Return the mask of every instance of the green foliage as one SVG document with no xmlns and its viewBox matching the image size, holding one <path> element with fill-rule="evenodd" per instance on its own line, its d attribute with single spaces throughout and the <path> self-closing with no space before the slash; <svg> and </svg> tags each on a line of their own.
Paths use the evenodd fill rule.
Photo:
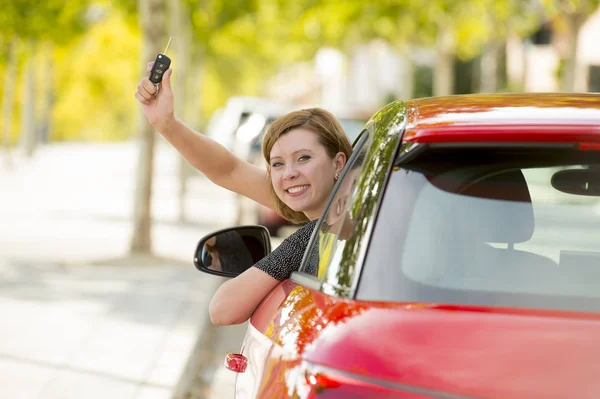
<svg viewBox="0 0 600 399">
<path fill-rule="evenodd" d="M 567 29 L 568 19 L 572 18 L 579 19 L 581 24 L 600 7 L 600 0 L 540 0 L 544 7 L 544 10 L 548 18 L 554 20 L 554 28 L 559 31 L 566 31 Z"/>
<path fill-rule="evenodd" d="M 292 28 L 293 35 L 302 37 L 303 29 L 305 38 L 318 36 L 318 43 L 332 45 L 348 50 L 358 44 L 377 38 L 383 39 L 399 48 L 409 45 L 433 47 L 440 29 L 450 29 L 454 35 L 457 54 L 464 59 L 471 58 L 479 54 L 484 46 L 493 38 L 506 37 L 509 32 L 523 33 L 531 31 L 539 17 L 539 10 L 528 2 L 520 0 L 433 0 L 425 2 L 419 2 L 407 0 L 366 2 L 361 0 L 323 0 L 306 10 Z"/>
<path fill-rule="evenodd" d="M 135 129 L 139 111 L 134 95 L 136 85 L 139 79 L 139 49 L 140 39 L 139 32 L 127 24 L 123 15 L 116 10 L 112 10 L 106 20 L 92 28 L 85 37 L 60 50 L 56 60 L 56 83 L 57 91 L 56 102 L 53 114 L 53 140 L 72 140 L 77 139 L 107 141 L 130 138 Z"/>
<path fill-rule="evenodd" d="M 571 14 L 582 14 L 589 15 L 595 11 L 600 5 L 600 0 L 540 0 L 549 16 L 553 18 Z"/>
<path fill-rule="evenodd" d="M 24 39 L 50 40 L 59 43 L 68 43 L 74 34 L 81 33 L 86 26 L 85 14 L 89 0 L 70 0 L 66 2 L 62 0 L 0 0 L 0 5 L 3 9 L 0 13 L 0 33 L 4 38 L 16 35 Z"/>
<path fill-rule="evenodd" d="M 326 45 L 339 48 L 349 53 L 354 47 L 373 39 L 384 39 L 402 52 L 414 45 L 434 47 L 439 30 L 450 28 L 453 34 L 456 54 L 463 60 L 474 59 L 491 40 L 505 37 L 510 33 L 527 34 L 535 27 L 542 10 L 534 2 L 519 0 L 434 0 L 419 2 L 412 0 L 183 0 L 190 10 L 189 19 L 193 33 L 191 56 L 193 64 L 190 74 L 199 73 L 203 76 L 192 90 L 201 97 L 202 111 L 205 120 L 232 95 L 261 95 L 263 83 L 278 70 L 295 62 L 310 60 L 319 48 Z M 140 78 L 139 55 L 141 39 L 138 30 L 137 0 L 0 0 L 0 73 L 4 70 L 5 56 L 9 41 L 14 36 L 58 43 L 55 70 L 56 107 L 53 112 L 54 139 L 67 140 L 77 139 L 106 140 L 130 138 L 139 117 L 139 111 L 133 93 Z M 542 0 L 547 15 L 558 15 L 567 7 L 583 10 L 596 9 L 600 0 Z M 431 91 L 431 72 L 418 69 L 417 95 L 429 95 Z M 106 58 L 112 59 L 110 67 L 104 67 Z M 174 73 L 177 74 L 177 60 L 173 59 Z"/>
<path fill-rule="evenodd" d="M 195 61 L 204 65 L 205 77 L 201 90 L 204 115 L 209 116 L 232 95 L 261 95 L 262 85 L 278 68 L 295 61 L 309 59 L 320 44 L 291 37 L 291 26 L 296 18 L 301 17 L 303 10 L 302 2 L 288 2 L 280 0 L 246 1 L 234 1 L 216 0 L 198 1 L 188 0 L 192 10 L 191 20 L 195 39 L 193 52 Z"/>
</svg>

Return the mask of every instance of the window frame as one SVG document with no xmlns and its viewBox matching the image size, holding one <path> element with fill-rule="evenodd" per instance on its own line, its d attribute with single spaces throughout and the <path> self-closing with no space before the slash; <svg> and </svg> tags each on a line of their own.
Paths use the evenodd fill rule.
<svg viewBox="0 0 600 399">
<path fill-rule="evenodd" d="M 353 144 L 353 150 L 338 180 L 334 186 L 328 198 L 327 203 L 316 224 L 304 254 L 299 270 L 293 272 L 290 278 L 294 282 L 315 290 L 321 290 L 324 280 L 303 270 L 306 268 L 308 261 L 308 255 L 312 247 L 317 244 L 319 237 L 319 230 L 325 218 L 332 205 L 334 198 L 345 180 L 347 173 L 355 163 L 361 150 L 372 141 L 372 135 L 368 126 L 357 136 Z"/>
</svg>

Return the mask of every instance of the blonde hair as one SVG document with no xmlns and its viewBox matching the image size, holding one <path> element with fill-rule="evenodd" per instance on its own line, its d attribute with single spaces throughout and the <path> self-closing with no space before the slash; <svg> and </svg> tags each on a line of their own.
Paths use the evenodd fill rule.
<svg viewBox="0 0 600 399">
<path fill-rule="evenodd" d="M 333 114 L 321 108 L 311 108 L 291 112 L 273 121 L 268 127 L 262 142 L 262 149 L 263 155 L 267 164 L 267 174 L 269 179 L 271 179 L 271 174 L 270 155 L 272 148 L 281 136 L 297 128 L 305 128 L 317 134 L 319 143 L 325 148 L 328 155 L 333 159 L 337 153 L 341 152 L 345 154 L 348 160 L 352 151 L 352 147 L 350 142 L 342 127 Z M 293 210 L 284 203 L 276 194 L 271 183 L 270 189 L 276 203 L 276 210 L 281 216 L 294 223 L 302 223 L 310 221 L 304 213 Z"/>
</svg>

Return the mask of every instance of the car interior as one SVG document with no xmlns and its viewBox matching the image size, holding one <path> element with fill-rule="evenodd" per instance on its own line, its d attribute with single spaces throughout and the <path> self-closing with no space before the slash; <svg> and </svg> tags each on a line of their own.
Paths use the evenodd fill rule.
<svg viewBox="0 0 600 399">
<path fill-rule="evenodd" d="M 565 235 L 569 224 L 581 226 L 574 218 L 589 219 L 587 231 L 572 231 L 580 237 L 598 230 L 592 221 L 599 218 L 594 212 L 600 205 L 593 180 L 599 175 L 581 171 L 582 166 L 568 165 L 572 159 L 563 164 L 555 158 L 556 168 L 546 161 L 536 165 L 536 161 L 497 163 L 466 165 L 442 172 L 443 168 L 436 169 L 436 173 L 427 173 L 425 181 L 414 203 L 403 252 L 402 267 L 408 277 L 417 281 L 443 288 L 494 293 L 513 293 L 566 296 L 599 297 L 595 282 L 600 275 L 600 253 L 591 246 L 581 249 L 579 239 L 570 239 Z M 570 173 L 574 176 L 577 169 L 578 174 L 587 176 L 585 181 L 576 183 L 565 178 L 567 191 L 557 187 L 555 175 Z M 543 178 L 528 182 L 524 176 L 535 172 Z M 587 187 L 587 193 L 573 192 L 579 186 Z M 531 190 L 537 194 L 534 202 Z M 518 158 L 527 159 L 523 152 Z M 557 173 L 553 170 L 565 168 Z M 568 219 L 572 213 L 573 220 Z"/>
<path fill-rule="evenodd" d="M 403 263 L 409 266 L 423 278 L 444 281 L 451 285 L 458 284 L 462 285 L 473 279 L 482 279 L 477 284 L 478 288 L 496 289 L 510 282 L 523 281 L 523 273 L 558 266 L 550 258 L 515 248 L 515 244 L 526 242 L 532 237 L 534 230 L 534 212 L 527 184 L 520 169 L 494 173 L 470 182 L 457 193 L 449 193 L 440 189 L 434 184 L 424 187 L 415 206 L 413 219 L 419 221 L 419 226 L 412 226 L 408 240 L 429 240 L 431 247 L 437 250 L 412 256 Z M 429 217 L 420 218 L 419 213 L 430 213 Z M 431 212 L 437 212 L 437 217 L 432 217 Z M 419 247 L 424 247 L 421 241 Z"/>
</svg>

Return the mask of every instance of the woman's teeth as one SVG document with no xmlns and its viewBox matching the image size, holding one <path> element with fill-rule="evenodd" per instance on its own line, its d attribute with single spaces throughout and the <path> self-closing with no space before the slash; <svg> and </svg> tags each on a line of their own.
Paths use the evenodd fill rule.
<svg viewBox="0 0 600 399">
<path fill-rule="evenodd" d="M 297 193 L 304 190 L 304 189 L 308 187 L 307 185 L 302 185 L 304 186 L 300 186 L 289 188 L 287 191 L 292 194 Z"/>
</svg>

